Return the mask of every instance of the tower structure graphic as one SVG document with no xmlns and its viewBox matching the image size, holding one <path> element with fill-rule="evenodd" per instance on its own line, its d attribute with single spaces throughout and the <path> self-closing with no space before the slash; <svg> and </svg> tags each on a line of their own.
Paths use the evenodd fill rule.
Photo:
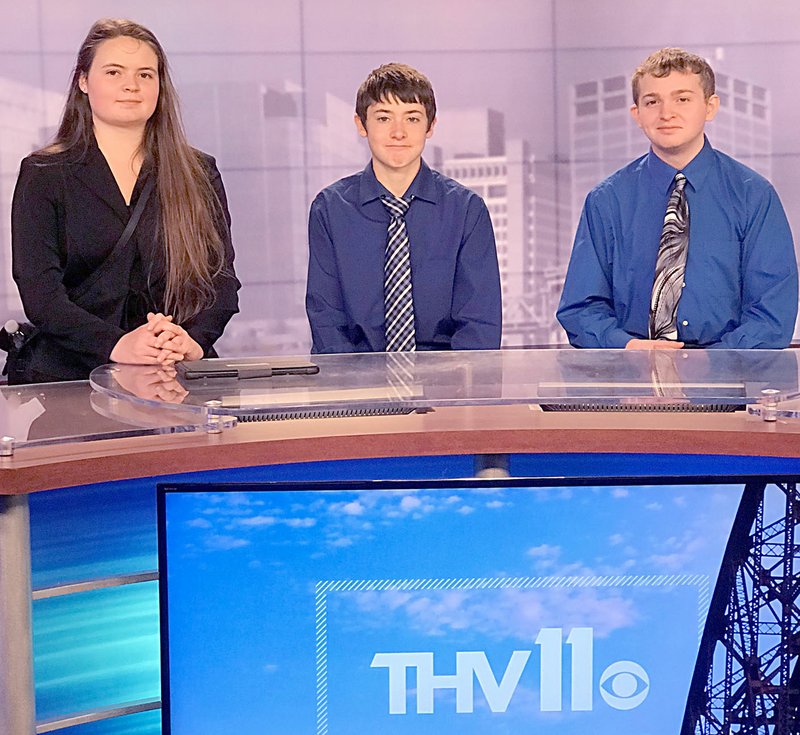
<svg viewBox="0 0 800 735">
<path fill-rule="evenodd" d="M 797 601 L 800 594 L 800 494 L 794 481 L 767 486 L 763 483 L 746 485 L 727 546 L 709 610 L 687 701 L 681 735 L 793 735 L 800 732 L 800 608 Z"/>
</svg>

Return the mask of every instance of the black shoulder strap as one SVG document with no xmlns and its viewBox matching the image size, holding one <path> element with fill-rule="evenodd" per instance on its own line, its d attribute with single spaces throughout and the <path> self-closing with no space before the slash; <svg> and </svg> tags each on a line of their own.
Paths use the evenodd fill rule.
<svg viewBox="0 0 800 735">
<path fill-rule="evenodd" d="M 155 183 L 155 174 L 151 173 L 144 185 L 135 207 L 124 230 L 102 264 L 86 279 L 70 292 L 70 300 L 77 304 L 103 275 L 112 268 L 132 236 L 141 217 L 144 209 L 152 193 Z"/>
<path fill-rule="evenodd" d="M 137 226 L 145 207 L 154 187 L 155 173 L 151 173 L 144 185 L 136 205 L 124 230 L 108 257 L 110 257 L 119 250 L 123 249 L 130 239 Z"/>
</svg>

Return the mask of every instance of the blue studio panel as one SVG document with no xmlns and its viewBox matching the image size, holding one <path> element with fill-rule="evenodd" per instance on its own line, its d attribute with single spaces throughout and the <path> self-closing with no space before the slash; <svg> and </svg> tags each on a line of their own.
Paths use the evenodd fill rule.
<svg viewBox="0 0 800 735">
<path fill-rule="evenodd" d="M 402 479 L 410 480 L 472 477 L 475 463 L 472 456 L 455 456 L 342 461 L 237 469 L 101 484 L 34 494 L 30 497 L 33 580 L 34 589 L 100 577 L 150 571 L 157 568 L 157 548 L 155 487 L 158 482 L 270 482 Z M 39 720 L 88 709 L 159 696 L 158 618 L 156 583 L 148 583 L 34 602 L 34 636 L 37 714 Z M 768 474 L 800 473 L 799 461 L 768 458 L 644 455 L 609 455 L 588 457 L 565 455 L 512 455 L 510 463 L 511 475 L 535 477 L 593 476 L 597 477 Z M 156 735 L 161 732 L 159 712 L 148 712 L 67 729 L 68 735 Z"/>
</svg>

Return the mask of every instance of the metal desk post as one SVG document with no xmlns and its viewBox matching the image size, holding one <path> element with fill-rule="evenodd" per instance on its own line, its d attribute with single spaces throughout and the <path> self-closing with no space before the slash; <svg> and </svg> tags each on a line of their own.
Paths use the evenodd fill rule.
<svg viewBox="0 0 800 735">
<path fill-rule="evenodd" d="M 35 733 L 35 694 L 33 682 L 31 604 L 31 574 L 29 508 L 27 495 L 13 496 L 0 496 L 0 733 L 18 734 Z"/>
</svg>

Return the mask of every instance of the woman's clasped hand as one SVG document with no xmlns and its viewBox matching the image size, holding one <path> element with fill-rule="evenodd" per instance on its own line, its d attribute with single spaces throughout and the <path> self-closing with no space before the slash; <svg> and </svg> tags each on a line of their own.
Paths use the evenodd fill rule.
<svg viewBox="0 0 800 735">
<path fill-rule="evenodd" d="M 153 312 L 147 314 L 147 322 L 139 327 L 125 334 L 117 343 L 111 353 L 110 359 L 115 362 L 131 364 L 158 364 L 169 365 L 181 360 L 196 360 L 203 357 L 202 347 L 179 325 L 174 323 L 172 316 Z"/>
</svg>

